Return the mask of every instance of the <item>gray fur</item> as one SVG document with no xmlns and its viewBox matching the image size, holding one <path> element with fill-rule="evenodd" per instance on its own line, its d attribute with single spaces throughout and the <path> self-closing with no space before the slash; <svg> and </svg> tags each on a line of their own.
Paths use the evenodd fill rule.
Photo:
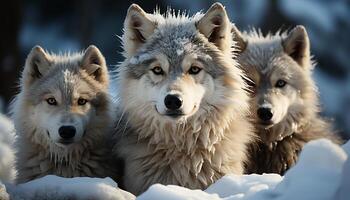
<svg viewBox="0 0 350 200">
<path fill-rule="evenodd" d="M 241 34 L 237 29 L 233 29 L 235 33 L 235 39 L 238 43 L 241 49 L 238 53 L 237 59 L 242 69 L 245 70 L 247 76 L 253 83 L 250 89 L 251 95 L 252 113 L 252 117 L 255 121 L 255 127 L 260 140 L 256 143 L 250 144 L 250 157 L 246 172 L 249 173 L 277 173 L 282 174 L 297 162 L 299 153 L 303 147 L 303 145 L 309 141 L 320 138 L 327 138 L 337 143 L 341 140 L 332 132 L 331 124 L 320 116 L 320 111 L 317 88 L 312 78 L 312 70 L 315 62 L 311 60 L 309 45 L 309 40 L 305 30 L 302 26 L 298 26 L 289 33 L 284 32 L 263 36 L 260 31 L 252 30 Z M 272 110 L 277 113 L 281 110 L 286 109 L 286 113 L 270 125 L 262 125 L 256 113 L 259 106 L 266 104 L 272 105 Z M 287 81 L 287 85 L 280 89 L 275 87 L 277 79 L 283 79 Z M 284 45 L 286 40 L 289 40 L 288 46 Z"/>
<path fill-rule="evenodd" d="M 135 194 L 139 194 L 147 189 L 151 185 L 157 183 L 179 185 L 194 189 L 204 189 L 224 175 L 229 173 L 242 174 L 246 145 L 251 138 L 251 124 L 247 121 L 248 105 L 248 96 L 244 90 L 245 84 L 241 77 L 242 73 L 236 66 L 235 62 L 231 57 L 231 33 L 225 33 L 217 38 L 207 38 L 205 30 L 200 28 L 199 21 L 213 12 L 218 12 L 214 17 L 223 16 L 222 25 L 226 25 L 227 16 L 221 4 L 214 4 L 207 15 L 200 14 L 190 17 L 182 15 L 177 16 L 170 13 L 166 16 L 146 14 L 137 5 L 132 5 L 129 9 L 128 15 L 138 16 L 144 20 L 147 26 L 137 26 L 137 30 L 149 30 L 150 21 L 157 25 L 153 33 L 147 33 L 141 43 L 135 43 L 135 38 L 128 40 L 133 35 L 128 26 L 128 16 L 126 22 L 126 32 L 124 36 L 125 55 L 126 59 L 119 67 L 118 88 L 120 101 L 119 120 L 116 126 L 116 136 L 118 141 L 115 148 L 115 153 L 124 160 L 125 166 L 123 178 L 125 189 Z M 196 88 L 205 89 L 195 113 L 187 115 L 179 119 L 173 119 L 160 113 L 155 106 L 159 105 L 156 96 L 162 97 L 163 92 L 175 91 L 184 96 L 199 95 L 200 91 L 188 88 Z M 191 56 L 203 65 L 203 71 L 197 76 L 188 75 L 182 64 L 185 58 Z M 166 61 L 168 68 L 163 76 L 156 76 L 156 82 L 147 60 L 157 60 L 159 56 Z M 221 28 L 219 34 L 227 29 Z"/>
<path fill-rule="evenodd" d="M 92 177 L 117 177 L 113 166 L 109 165 L 113 163 L 108 157 L 111 148 L 110 139 L 110 127 L 112 123 L 111 106 L 108 93 L 108 73 L 104 58 L 96 47 L 90 46 L 86 51 L 81 53 L 57 55 L 47 53 L 38 46 L 33 48 L 26 61 L 21 80 L 21 90 L 14 101 L 12 111 L 17 135 L 16 142 L 16 167 L 18 171 L 16 182 L 23 183 L 49 174 L 67 177 L 87 176 Z M 59 144 L 52 139 L 58 129 L 46 129 L 51 127 L 50 122 L 54 128 L 59 124 L 69 124 L 82 123 L 82 138 L 66 146 Z M 48 94 L 54 96 L 59 103 L 54 106 L 48 105 L 45 99 Z M 89 101 L 83 106 L 77 105 L 76 98 L 83 96 Z"/>
</svg>

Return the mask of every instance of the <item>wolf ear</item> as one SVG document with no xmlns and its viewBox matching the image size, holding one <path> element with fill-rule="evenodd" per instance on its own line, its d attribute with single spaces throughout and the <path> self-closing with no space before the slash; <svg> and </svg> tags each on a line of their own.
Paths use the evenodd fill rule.
<svg viewBox="0 0 350 200">
<path fill-rule="evenodd" d="M 221 3 L 214 3 L 208 10 L 201 19 L 197 22 L 196 26 L 200 33 L 201 33 L 206 37 L 208 38 L 209 42 L 211 42 L 215 44 L 220 50 L 227 52 L 227 51 L 231 52 L 231 24 L 224 7 Z"/>
<path fill-rule="evenodd" d="M 298 64 L 304 68 L 310 67 L 310 47 L 308 35 L 304 26 L 298 25 L 290 32 L 286 38 L 282 40 L 282 45 L 286 53 L 295 60 Z"/>
<path fill-rule="evenodd" d="M 31 83 L 40 78 L 48 72 L 51 64 L 50 60 L 49 55 L 47 55 L 43 48 L 37 45 L 38 46 L 33 47 L 26 60 L 26 62 L 24 72 L 24 77 L 26 81 L 28 81 L 26 84 L 30 85 Z"/>
<path fill-rule="evenodd" d="M 83 69 L 91 76 L 96 80 L 102 83 L 108 83 L 108 70 L 106 64 L 105 58 L 97 47 L 93 45 L 90 45 L 85 51 L 84 55 L 82 59 L 81 68 Z"/>
<path fill-rule="evenodd" d="M 156 23 L 151 20 L 147 15 L 147 14 L 141 7 L 136 4 L 132 4 L 128 9 L 126 18 L 124 22 L 124 33 L 123 38 L 124 48 L 127 54 L 129 55 L 133 55 L 140 46 L 142 44 L 153 34 L 156 27 Z"/>
<path fill-rule="evenodd" d="M 243 52 L 246 49 L 247 45 L 247 41 L 243 38 L 242 34 L 234 24 L 232 24 L 231 33 L 233 33 L 233 40 L 235 43 L 235 47 L 238 48 L 238 52 L 239 54 Z"/>
</svg>

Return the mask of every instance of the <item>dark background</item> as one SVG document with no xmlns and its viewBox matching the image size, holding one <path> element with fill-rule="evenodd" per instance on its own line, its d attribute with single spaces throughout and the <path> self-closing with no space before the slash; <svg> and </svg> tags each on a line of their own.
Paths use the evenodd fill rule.
<svg viewBox="0 0 350 200">
<path fill-rule="evenodd" d="M 122 59 L 121 54 L 120 42 L 117 36 L 122 34 L 123 21 L 128 7 L 132 3 L 138 3 L 146 12 L 153 12 L 157 5 L 163 13 L 169 7 L 184 10 L 191 14 L 201 10 L 205 11 L 214 1 L 175 0 L 155 1 L 120 1 L 112 0 L 100 1 L 84 0 L 37 1 L 31 0 L 27 1 L 13 0 L 2 2 L 0 16 L 2 27 L 0 33 L 1 42 L 0 49 L 0 111 L 7 112 L 7 104 L 17 92 L 17 88 L 20 72 L 24 64 L 25 58 L 33 46 L 38 44 L 52 52 L 67 51 L 79 51 L 85 48 L 90 44 L 94 44 L 99 47 L 106 58 L 111 69 Z M 334 119 L 337 129 L 344 135 L 350 136 L 350 38 L 350 1 L 346 0 L 262 0 L 233 0 L 229 1 L 220 1 L 225 5 L 231 19 L 242 30 L 252 27 L 260 27 L 264 33 L 276 31 L 280 28 L 287 29 L 301 23 L 307 28 L 311 42 L 312 51 L 318 62 L 314 76 L 320 91 L 321 104 L 324 110 L 324 115 Z"/>
</svg>

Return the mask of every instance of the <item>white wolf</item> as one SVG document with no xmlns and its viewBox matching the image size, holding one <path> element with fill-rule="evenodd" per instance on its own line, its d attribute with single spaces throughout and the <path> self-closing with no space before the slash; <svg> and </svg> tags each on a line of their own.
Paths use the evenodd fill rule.
<svg viewBox="0 0 350 200">
<path fill-rule="evenodd" d="M 131 5 L 125 18 L 123 41 L 126 59 L 120 66 L 117 80 L 119 88 L 120 108 L 120 119 L 117 125 L 117 136 L 118 140 L 115 151 L 125 162 L 124 176 L 123 180 L 125 188 L 135 194 L 141 193 L 152 184 L 156 183 L 181 185 L 191 188 L 203 189 L 227 173 L 241 174 L 243 170 L 243 162 L 246 156 L 246 145 L 251 139 L 251 125 L 247 118 L 249 101 L 241 71 L 231 57 L 232 49 L 231 25 L 225 10 L 221 4 L 215 2 L 205 14 L 197 14 L 192 17 L 174 14 L 170 11 L 164 16 L 157 13 L 153 14 L 146 13 L 137 5 Z"/>
<path fill-rule="evenodd" d="M 108 165 L 107 157 L 110 150 L 109 141 L 109 128 L 112 123 L 111 108 L 108 92 L 109 76 L 104 57 L 95 46 L 91 46 L 82 53 L 57 55 L 47 53 L 41 47 L 36 46 L 31 51 L 26 61 L 21 80 L 21 91 L 14 101 L 13 110 L 13 117 L 17 134 L 16 146 L 17 150 L 16 167 L 18 171 L 17 183 L 21 183 L 50 174 L 66 177 L 86 176 L 93 177 L 99 177 L 114 176 Z"/>
<path fill-rule="evenodd" d="M 261 33 L 254 30 L 242 34 L 237 28 L 233 26 L 233 31 L 235 35 L 234 39 L 237 43 L 240 50 L 238 54 L 238 62 L 247 75 L 252 97 L 252 116 L 255 120 L 255 125 L 260 141 L 256 144 L 251 145 L 250 152 L 250 162 L 247 166 L 247 173 L 278 173 L 282 174 L 289 168 L 294 165 L 303 146 L 308 141 L 324 137 L 339 143 L 340 141 L 332 132 L 330 123 L 321 118 L 319 114 L 320 110 L 319 105 L 317 89 L 312 78 L 312 71 L 314 64 L 311 58 L 309 40 L 306 30 L 303 26 L 298 26 L 288 33 L 278 33 L 274 35 L 269 34 L 264 37 Z"/>
</svg>

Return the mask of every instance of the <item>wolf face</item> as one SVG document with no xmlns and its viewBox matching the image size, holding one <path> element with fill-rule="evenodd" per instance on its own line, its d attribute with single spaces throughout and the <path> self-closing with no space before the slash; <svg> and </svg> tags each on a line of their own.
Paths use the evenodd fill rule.
<svg viewBox="0 0 350 200">
<path fill-rule="evenodd" d="M 177 123 L 185 120 L 202 112 L 206 112 L 218 101 L 223 92 L 221 80 L 216 80 L 229 70 L 225 65 L 225 59 L 231 52 L 230 31 L 230 24 L 224 8 L 218 5 L 213 6 L 205 15 L 196 15 L 191 18 L 184 16 L 177 17 L 170 13 L 165 17 L 158 14 L 146 14 L 138 5 L 134 5 L 129 8 L 125 23 L 125 33 L 123 37 L 126 60 L 121 68 L 121 78 L 127 77 L 121 80 L 120 89 L 125 106 L 125 110 L 131 110 L 140 112 L 140 116 L 151 116 L 157 119 Z"/>
<path fill-rule="evenodd" d="M 273 127 L 276 128 L 281 135 L 272 137 L 281 137 L 285 134 L 290 134 L 298 128 L 299 120 L 310 110 L 316 109 L 317 105 L 310 105 L 316 98 L 316 89 L 311 78 L 311 70 L 312 66 L 309 50 L 309 40 L 305 28 L 301 26 L 298 26 L 288 34 L 284 34 L 269 35 L 265 37 L 255 31 L 242 34 L 234 27 L 235 39 L 241 50 L 238 57 L 238 60 L 248 77 L 247 81 L 250 86 L 250 90 L 252 97 L 253 113 L 259 128 L 267 130 Z"/>
<path fill-rule="evenodd" d="M 98 113 L 100 108 L 104 105 L 106 100 L 103 93 L 107 90 L 108 80 L 107 70 L 104 58 L 98 49 L 92 45 L 84 52 L 84 56 L 79 54 L 66 56 L 60 56 L 48 54 L 41 47 L 37 46 L 33 48 L 26 61 L 26 65 L 23 74 L 23 98 L 28 99 L 28 116 L 32 122 L 36 133 L 37 142 L 42 141 L 47 141 L 47 143 L 56 145 L 63 148 L 69 148 L 82 141 L 86 134 L 89 134 L 90 123 Z"/>
<path fill-rule="evenodd" d="M 116 129 L 117 143 L 114 150 L 125 161 L 124 174 L 124 182 L 125 188 L 135 194 L 139 194 L 155 183 L 179 185 L 195 189 L 205 188 L 223 175 L 229 173 L 239 174 L 243 172 L 246 144 L 251 140 L 252 128 L 250 122 L 247 118 L 249 103 L 249 97 L 245 90 L 246 84 L 242 78 L 243 74 L 232 57 L 232 45 L 231 24 L 224 8 L 220 3 L 214 3 L 205 14 L 197 14 L 192 17 L 174 14 L 170 11 L 165 15 L 145 13 L 139 6 L 133 5 L 129 8 L 125 23 L 123 39 L 126 60 L 119 66 L 117 80 L 120 103 L 118 113 L 119 120 Z"/>
</svg>

